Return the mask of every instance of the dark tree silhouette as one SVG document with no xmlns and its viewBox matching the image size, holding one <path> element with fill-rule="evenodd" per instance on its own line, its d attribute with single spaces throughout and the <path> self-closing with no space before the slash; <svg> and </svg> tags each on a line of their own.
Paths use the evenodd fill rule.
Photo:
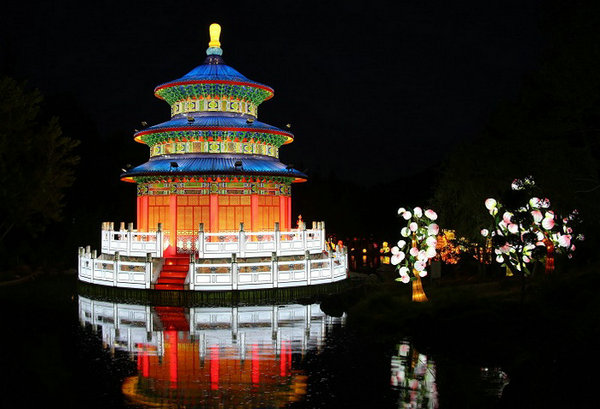
<svg viewBox="0 0 600 409">
<path fill-rule="evenodd" d="M 41 232 L 51 222 L 60 220 L 62 215 L 61 211 L 64 205 L 64 191 L 74 182 L 74 168 L 79 159 L 73 152 L 79 141 L 63 136 L 57 117 L 45 119 L 41 111 L 42 95 L 38 90 L 28 90 L 26 84 L 20 83 L 9 77 L 1 77 L 0 82 L 0 245 L 5 251 L 11 250 L 7 240 L 12 233 L 31 236 Z"/>
<path fill-rule="evenodd" d="M 600 119 L 598 112 L 600 100 L 600 33 L 596 28 L 600 22 L 600 6 L 597 2 L 576 0 L 572 2 L 549 1 L 544 3 L 544 17 L 542 26 L 547 42 L 546 50 L 538 69 L 527 78 L 517 100 L 502 104 L 491 117 L 485 130 L 481 135 L 462 144 L 447 159 L 434 195 L 433 205 L 446 225 L 455 227 L 461 235 L 476 238 L 487 217 L 479 205 L 488 197 L 498 197 L 504 187 L 519 175 L 531 174 L 542 185 L 558 210 L 565 211 L 576 208 L 580 211 L 588 231 L 596 230 L 600 224 L 596 207 L 600 197 L 599 151 Z"/>
</svg>

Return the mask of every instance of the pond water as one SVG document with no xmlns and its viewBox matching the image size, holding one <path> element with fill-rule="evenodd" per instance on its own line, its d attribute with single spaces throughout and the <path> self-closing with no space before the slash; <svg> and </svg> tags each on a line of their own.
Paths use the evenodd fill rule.
<svg viewBox="0 0 600 409">
<path fill-rule="evenodd" d="M 501 368 L 490 368 L 463 364 L 429 355 L 417 348 L 408 338 L 384 343 L 377 336 L 358 336 L 347 323 L 348 315 L 330 316 L 322 311 L 319 304 L 292 302 L 273 305 L 221 305 L 217 306 L 151 305 L 125 299 L 95 298 L 78 290 L 72 277 L 61 277 L 23 285 L 2 294 L 2 374 L 0 407 L 40 407 L 58 403 L 60 407 L 149 408 L 350 408 L 366 407 L 387 408 L 444 408 L 444 402 L 455 402 L 458 394 L 468 391 L 470 401 L 485 402 L 491 408 L 511 379 Z M 457 384 L 456 392 L 446 392 L 439 385 Z"/>
</svg>

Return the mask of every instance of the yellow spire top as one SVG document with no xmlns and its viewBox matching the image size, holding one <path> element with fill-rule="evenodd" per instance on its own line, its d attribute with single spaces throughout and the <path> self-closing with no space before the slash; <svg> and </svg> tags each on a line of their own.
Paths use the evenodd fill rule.
<svg viewBox="0 0 600 409">
<path fill-rule="evenodd" d="M 221 29 L 220 25 L 216 23 L 214 23 L 209 26 L 210 38 L 209 47 L 215 47 L 219 48 L 221 44 L 219 40 Z"/>
</svg>

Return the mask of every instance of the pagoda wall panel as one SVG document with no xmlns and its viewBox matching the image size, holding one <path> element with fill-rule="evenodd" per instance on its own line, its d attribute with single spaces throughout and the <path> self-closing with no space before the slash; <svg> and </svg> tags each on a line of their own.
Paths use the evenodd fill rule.
<svg viewBox="0 0 600 409">
<path fill-rule="evenodd" d="M 290 188 L 288 184 L 274 181 L 253 182 L 235 180 L 215 182 L 204 181 L 186 182 L 154 182 L 140 183 L 138 191 L 137 227 L 139 231 L 155 231 L 158 223 L 162 223 L 163 231 L 168 232 L 171 237 L 191 237 L 197 235 L 200 222 L 204 224 L 206 231 L 239 231 L 240 223 L 244 223 L 245 229 L 249 231 L 258 231 L 273 230 L 276 222 L 280 224 L 280 229 L 287 230 L 291 229 Z"/>
</svg>

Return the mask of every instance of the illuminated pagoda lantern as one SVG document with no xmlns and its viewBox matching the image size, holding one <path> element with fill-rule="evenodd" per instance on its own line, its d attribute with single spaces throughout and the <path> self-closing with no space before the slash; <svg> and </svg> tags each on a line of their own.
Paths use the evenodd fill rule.
<svg viewBox="0 0 600 409">
<path fill-rule="evenodd" d="M 156 86 L 155 95 L 171 106 L 171 120 L 141 130 L 134 135 L 135 141 L 149 145 L 150 158 L 146 163 L 130 169 L 121 175 L 122 181 L 137 183 L 137 227 L 122 223 L 116 230 L 113 223 L 104 223 L 102 231 L 102 251 L 99 256 L 88 248 L 80 248 L 79 276 L 82 281 L 120 287 L 178 290 L 229 290 L 309 285 L 335 281 L 346 278 L 347 257 L 343 252 L 326 252 L 324 222 L 313 223 L 312 229 L 292 226 L 291 185 L 306 180 L 305 174 L 278 161 L 280 147 L 293 141 L 291 132 L 257 121 L 257 109 L 260 104 L 274 95 L 273 88 L 248 79 L 223 61 L 219 40 L 220 26 L 213 23 L 210 27 L 210 40 L 205 62 L 179 79 Z"/>
</svg>

